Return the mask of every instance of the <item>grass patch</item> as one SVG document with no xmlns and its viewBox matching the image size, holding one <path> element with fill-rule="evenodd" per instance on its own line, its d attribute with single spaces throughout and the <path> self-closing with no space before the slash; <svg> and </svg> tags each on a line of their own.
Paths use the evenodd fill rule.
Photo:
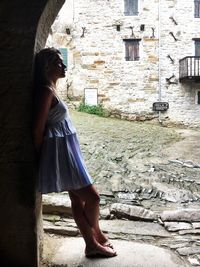
<svg viewBox="0 0 200 267">
<path fill-rule="evenodd" d="M 108 111 L 106 109 L 105 110 L 101 104 L 95 105 L 89 105 L 82 103 L 81 103 L 78 108 L 77 110 L 80 112 L 84 112 L 86 113 L 93 114 L 103 117 L 108 117 L 109 115 Z"/>
</svg>

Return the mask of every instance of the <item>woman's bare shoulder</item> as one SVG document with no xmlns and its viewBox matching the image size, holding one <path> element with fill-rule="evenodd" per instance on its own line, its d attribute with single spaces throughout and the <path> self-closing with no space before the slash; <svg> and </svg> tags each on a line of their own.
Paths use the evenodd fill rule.
<svg viewBox="0 0 200 267">
<path fill-rule="evenodd" d="M 55 88 L 49 85 L 44 85 L 44 90 L 50 91 L 51 93 L 55 93 Z"/>
<path fill-rule="evenodd" d="M 54 94 L 53 90 L 48 87 L 50 86 L 44 86 L 42 89 L 42 91 L 40 95 L 40 99 L 39 101 L 40 105 L 43 105 L 41 106 L 48 104 L 46 105 L 51 105 L 52 99 L 54 98 Z"/>
<path fill-rule="evenodd" d="M 54 94 L 54 89 L 51 87 L 46 85 L 44 86 L 42 92 L 43 90 L 43 95 L 46 96 L 53 96 Z"/>
</svg>

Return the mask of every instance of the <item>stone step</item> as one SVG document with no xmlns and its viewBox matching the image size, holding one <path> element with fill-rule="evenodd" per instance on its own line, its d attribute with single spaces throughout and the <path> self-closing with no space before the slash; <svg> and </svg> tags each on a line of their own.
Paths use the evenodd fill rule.
<svg viewBox="0 0 200 267">
<path fill-rule="evenodd" d="M 157 223 L 151 222 L 132 221 L 124 220 L 100 220 L 100 226 L 104 233 L 109 233 L 109 237 L 111 235 L 120 237 L 121 234 L 121 238 L 126 235 L 135 235 L 159 237 L 168 237 L 171 235 L 164 229 L 165 228 Z M 67 219 L 67 218 L 62 221 L 49 222 L 51 221 L 45 219 L 43 225 L 44 231 L 46 232 L 64 235 L 68 235 L 75 236 L 79 233 L 75 223 L 73 219 Z"/>
<path fill-rule="evenodd" d="M 129 241 L 119 240 L 111 240 L 116 250 L 118 255 L 112 258 L 101 258 L 87 259 L 84 254 L 85 245 L 82 238 L 72 237 L 64 238 L 66 237 L 59 238 L 55 236 L 50 236 L 45 233 L 44 240 L 44 244 L 43 263 L 42 267 L 108 267 L 106 266 L 113 267 L 131 267 L 135 266 L 148 267 L 191 267 L 190 263 L 188 263 L 183 260 L 175 253 L 168 249 L 162 248 L 152 245 L 148 244 Z"/>
</svg>

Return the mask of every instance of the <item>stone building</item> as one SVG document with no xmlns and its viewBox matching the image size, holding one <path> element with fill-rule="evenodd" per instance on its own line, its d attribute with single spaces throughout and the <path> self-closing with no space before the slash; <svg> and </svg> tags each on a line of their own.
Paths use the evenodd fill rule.
<svg viewBox="0 0 200 267">
<path fill-rule="evenodd" d="M 200 0 L 194 0 L 100 0 L 81 0 L 77 1 L 69 0 L 63 8 L 63 12 L 57 19 L 53 27 L 53 34 L 50 39 L 55 44 L 68 50 L 68 78 L 64 85 L 65 90 L 61 90 L 64 97 L 68 96 L 72 100 L 84 100 L 87 89 L 86 102 L 89 97 L 88 92 L 97 93 L 98 101 L 113 114 L 119 117 L 134 120 L 141 120 L 157 118 L 161 121 L 196 126 L 200 125 L 200 87 L 199 83 L 200 69 L 199 64 L 200 48 L 200 31 L 199 27 L 200 15 Z M 153 103 L 164 102 L 161 106 Z M 65 8 L 72 13 L 64 13 Z"/>
</svg>

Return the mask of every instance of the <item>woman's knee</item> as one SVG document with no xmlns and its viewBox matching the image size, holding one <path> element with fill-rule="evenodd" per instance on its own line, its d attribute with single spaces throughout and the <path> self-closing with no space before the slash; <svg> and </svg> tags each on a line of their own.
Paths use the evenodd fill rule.
<svg viewBox="0 0 200 267">
<path fill-rule="evenodd" d="M 75 207 L 83 207 L 84 203 L 77 195 L 72 192 L 69 192 L 69 196 L 71 201 L 72 206 Z"/>
<path fill-rule="evenodd" d="M 89 201 L 93 203 L 99 203 L 100 201 L 100 195 L 95 191 L 90 191 L 92 192 L 88 193 L 88 196 L 87 201 Z"/>
<path fill-rule="evenodd" d="M 79 190 L 78 190 L 74 193 L 77 194 L 82 200 L 86 202 L 99 203 L 100 201 L 100 197 L 97 191 L 93 186 L 88 186 L 90 187 L 83 188 Z"/>
</svg>

